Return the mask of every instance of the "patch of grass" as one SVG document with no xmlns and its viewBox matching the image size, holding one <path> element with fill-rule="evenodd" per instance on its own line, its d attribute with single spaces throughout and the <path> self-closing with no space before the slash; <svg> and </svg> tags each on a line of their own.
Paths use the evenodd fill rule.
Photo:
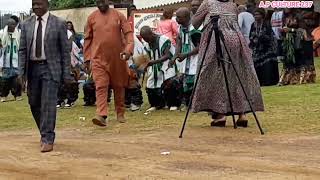
<svg viewBox="0 0 320 180">
<path fill-rule="evenodd" d="M 320 78 L 318 78 L 318 84 L 279 87 L 275 86 L 262 88 L 266 110 L 264 113 L 259 113 L 258 116 L 266 132 L 270 134 L 287 133 L 320 133 L 320 127 Z M 144 116 L 144 112 L 148 107 L 146 95 L 144 93 L 144 101 L 143 110 L 138 112 L 127 112 L 127 116 L 130 122 L 122 125 L 115 123 L 113 103 L 110 108 L 110 113 L 111 120 L 110 127 L 106 129 L 94 128 L 92 132 L 108 132 L 112 133 L 127 132 L 145 132 L 168 128 L 172 129 L 176 129 L 178 134 L 186 112 L 170 112 L 167 110 L 163 110 Z M 9 102 L 0 104 L 0 130 L 15 130 L 36 129 L 27 101 L 25 96 L 24 101 L 18 102 Z M 58 110 L 58 117 L 57 124 L 58 128 L 68 127 L 91 129 L 92 125 L 90 120 L 95 114 L 95 107 L 83 107 L 82 94 L 81 94 L 76 106 L 71 109 L 62 109 Z M 210 117 L 205 113 L 192 114 L 188 122 L 188 127 L 203 128 L 208 126 L 210 122 Z M 249 116 L 251 121 L 250 126 L 246 131 L 258 133 L 254 122 L 252 116 Z M 316 59 L 316 66 L 319 73 L 320 71 L 320 62 Z M 86 117 L 86 121 L 80 121 L 78 117 Z M 228 121 L 229 125 L 231 125 L 231 121 Z"/>
</svg>

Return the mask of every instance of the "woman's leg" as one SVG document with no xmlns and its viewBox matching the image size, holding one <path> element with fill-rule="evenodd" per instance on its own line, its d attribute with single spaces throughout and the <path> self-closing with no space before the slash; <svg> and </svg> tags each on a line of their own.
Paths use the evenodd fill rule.
<svg viewBox="0 0 320 180">
<path fill-rule="evenodd" d="M 212 120 L 211 125 L 213 127 L 225 127 L 226 123 L 226 116 L 224 114 L 216 113 L 212 113 L 212 118 L 213 122 Z"/>
<path fill-rule="evenodd" d="M 247 127 L 248 126 L 248 122 L 247 118 L 245 114 L 241 114 L 240 113 L 239 118 L 236 123 L 238 127 Z"/>
</svg>

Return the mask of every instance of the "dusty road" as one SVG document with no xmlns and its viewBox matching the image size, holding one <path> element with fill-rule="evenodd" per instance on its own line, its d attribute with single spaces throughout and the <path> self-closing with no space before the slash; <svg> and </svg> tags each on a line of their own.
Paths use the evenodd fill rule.
<svg viewBox="0 0 320 180">
<path fill-rule="evenodd" d="M 320 136 L 306 135 L 269 135 L 261 136 L 256 133 L 250 133 L 239 130 L 227 129 L 195 128 L 187 130 L 184 139 L 177 138 L 178 129 L 170 129 L 155 132 L 151 131 L 137 134 L 115 133 L 105 133 L 101 130 L 89 129 L 58 129 L 55 151 L 47 154 L 40 154 L 39 149 L 39 137 L 36 131 L 20 132 L 0 132 L 0 179 L 8 180 L 15 179 L 28 179 L 33 180 L 37 179 L 70 180 L 75 179 L 80 180 L 121 179 L 222 179 L 282 179 L 312 179 L 316 180 L 320 179 Z M 170 155 L 161 155 L 161 152 L 170 151 Z"/>
</svg>

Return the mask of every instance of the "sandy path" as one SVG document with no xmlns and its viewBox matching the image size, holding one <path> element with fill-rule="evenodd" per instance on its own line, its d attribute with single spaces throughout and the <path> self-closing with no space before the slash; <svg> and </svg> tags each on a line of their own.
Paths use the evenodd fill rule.
<svg viewBox="0 0 320 180">
<path fill-rule="evenodd" d="M 262 136 L 238 130 L 228 129 L 193 128 L 187 130 L 184 139 L 177 138 L 177 130 L 171 129 L 160 132 L 145 132 L 140 134 L 104 133 L 100 131 L 82 129 L 78 130 L 69 129 L 59 130 L 54 153 L 39 154 L 39 137 L 34 131 L 22 132 L 0 132 L 0 179 L 55 179 L 59 180 L 64 179 L 68 180 L 73 179 L 85 180 L 94 179 L 201 179 L 303 179 L 320 179 L 320 136 L 304 135 L 298 136 L 288 135 L 282 136 L 270 135 Z M 171 155 L 160 155 L 164 151 L 170 151 Z"/>
</svg>

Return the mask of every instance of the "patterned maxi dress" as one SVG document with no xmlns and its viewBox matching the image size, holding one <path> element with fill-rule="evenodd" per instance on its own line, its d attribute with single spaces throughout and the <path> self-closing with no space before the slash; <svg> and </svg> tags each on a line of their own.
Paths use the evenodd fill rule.
<svg viewBox="0 0 320 180">
<path fill-rule="evenodd" d="M 195 95 L 192 104 L 192 111 L 197 112 L 204 111 L 223 114 L 230 115 L 231 111 L 228 99 L 227 91 L 224 79 L 222 68 L 218 63 L 216 53 L 216 46 L 214 32 L 210 38 L 209 36 L 209 32 L 212 28 L 212 23 L 208 23 L 211 15 L 220 15 L 219 26 L 225 39 L 226 46 L 231 56 L 233 62 L 239 74 L 246 91 L 253 106 L 253 111 L 264 111 L 264 107 L 259 82 L 254 67 L 251 51 L 248 46 L 240 30 L 237 20 L 237 9 L 236 4 L 229 2 L 222 2 L 215 0 L 204 0 L 196 14 L 193 18 L 192 22 L 201 22 L 204 18 L 204 21 L 207 26 L 203 33 L 200 46 L 199 56 L 200 62 L 205 54 L 203 66 L 201 70 L 198 84 L 195 91 Z M 242 90 L 239 82 L 231 65 L 227 64 L 226 67 L 229 83 L 234 112 L 236 114 L 251 112 L 249 105 Z M 229 60 L 224 47 L 223 52 L 225 60 Z M 205 52 L 205 48 L 208 42 L 209 38 L 211 39 L 207 52 Z"/>
</svg>

